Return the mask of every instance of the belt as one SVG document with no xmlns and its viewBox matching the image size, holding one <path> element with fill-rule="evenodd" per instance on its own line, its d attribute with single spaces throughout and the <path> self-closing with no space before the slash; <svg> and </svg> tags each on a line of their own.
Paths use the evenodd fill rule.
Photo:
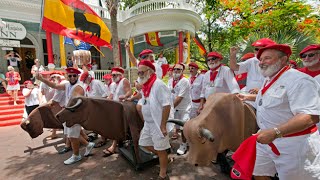
<svg viewBox="0 0 320 180">
<path fill-rule="evenodd" d="M 195 99 L 197 100 L 192 100 L 192 102 L 196 103 L 200 103 L 201 101 L 201 99 Z"/>
</svg>

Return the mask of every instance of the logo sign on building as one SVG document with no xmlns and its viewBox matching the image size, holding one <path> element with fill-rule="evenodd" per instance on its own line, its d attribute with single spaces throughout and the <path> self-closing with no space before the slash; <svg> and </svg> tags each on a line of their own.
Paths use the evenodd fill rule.
<svg viewBox="0 0 320 180">
<path fill-rule="evenodd" d="M 14 39 L 21 40 L 25 38 L 27 32 L 25 27 L 21 24 L 20 23 L 6 22 L 5 25 L 6 26 L 0 27 L 0 39 Z"/>
<path fill-rule="evenodd" d="M 20 41 L 11 40 L 1 39 L 0 40 L 0 46 L 11 47 L 20 47 Z"/>
</svg>

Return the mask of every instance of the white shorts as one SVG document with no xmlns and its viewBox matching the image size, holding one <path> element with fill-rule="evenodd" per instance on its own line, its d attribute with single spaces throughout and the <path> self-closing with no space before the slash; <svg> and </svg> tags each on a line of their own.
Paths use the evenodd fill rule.
<svg viewBox="0 0 320 180">
<path fill-rule="evenodd" d="M 7 91 L 20 90 L 20 84 L 19 83 L 15 85 L 7 85 L 7 90 L 6 88 Z"/>
<path fill-rule="evenodd" d="M 64 129 L 64 134 L 67 135 L 68 138 L 79 138 L 80 136 L 81 129 L 81 125 L 77 124 L 76 124 L 71 127 L 70 128 L 66 126 L 66 123 L 63 123 Z"/>
<path fill-rule="evenodd" d="M 168 134 L 166 137 L 161 137 L 157 135 L 157 129 L 156 124 L 152 123 L 144 123 L 144 126 L 141 132 L 139 140 L 139 145 L 142 146 L 153 146 L 155 150 L 160 151 L 165 150 L 170 148 L 169 138 Z"/>
<path fill-rule="evenodd" d="M 258 176 L 274 176 L 277 172 L 280 180 L 309 180 L 320 179 L 320 140 L 319 133 L 317 132 L 309 136 L 309 135 L 276 139 L 274 142 L 280 153 L 280 156 L 276 156 L 271 150 L 270 146 L 257 143 L 257 153 L 255 165 L 253 175 Z"/>
<path fill-rule="evenodd" d="M 174 119 L 178 119 L 186 122 L 187 121 L 190 119 L 189 115 L 189 111 L 183 110 L 175 110 L 174 115 Z M 177 128 L 178 128 L 182 129 L 183 128 L 177 125 L 174 126 Z"/>
</svg>

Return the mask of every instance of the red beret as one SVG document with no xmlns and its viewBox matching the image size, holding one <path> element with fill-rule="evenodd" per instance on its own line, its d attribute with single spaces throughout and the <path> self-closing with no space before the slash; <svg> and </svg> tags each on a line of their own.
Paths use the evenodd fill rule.
<svg viewBox="0 0 320 180">
<path fill-rule="evenodd" d="M 215 57 L 221 59 L 223 59 L 223 57 L 220 53 L 216 52 L 211 52 L 209 53 L 208 53 L 207 57 Z"/>
<path fill-rule="evenodd" d="M 274 44 L 272 45 L 267 46 L 263 48 L 261 48 L 258 52 L 257 57 L 259 60 L 261 55 L 265 50 L 270 49 L 274 49 L 280 51 L 284 53 L 285 53 L 289 58 L 292 53 L 290 46 L 289 46 L 285 44 Z"/>
<path fill-rule="evenodd" d="M 153 51 L 149 49 L 146 49 L 142 51 L 139 55 L 139 57 L 149 54 L 153 53 Z"/>
<path fill-rule="evenodd" d="M 43 71 L 39 73 L 42 75 L 49 75 L 53 72 L 49 71 Z"/>
<path fill-rule="evenodd" d="M 208 70 L 204 69 L 202 71 L 201 69 L 201 74 L 205 74 Z"/>
<path fill-rule="evenodd" d="M 92 65 L 90 64 L 85 65 L 87 66 L 87 68 L 91 69 L 92 67 Z"/>
<path fill-rule="evenodd" d="M 194 67 L 198 69 L 199 69 L 199 67 L 195 62 L 191 62 L 190 64 L 189 62 L 189 67 Z"/>
<path fill-rule="evenodd" d="M 272 40 L 268 38 L 263 38 L 261 39 L 260 39 L 256 41 L 253 43 L 252 42 L 252 46 L 257 47 L 266 47 L 266 46 L 275 44 L 277 43 Z"/>
<path fill-rule="evenodd" d="M 241 60 L 244 61 L 249 59 L 255 57 L 255 54 L 253 53 L 246 53 L 246 54 L 242 56 Z"/>
<path fill-rule="evenodd" d="M 182 63 L 177 63 L 179 64 L 175 64 L 173 67 L 173 69 L 174 69 L 176 65 L 180 65 L 184 68 L 182 69 L 185 70 L 185 65 Z"/>
<path fill-rule="evenodd" d="M 114 72 L 118 72 L 122 74 L 124 74 L 124 69 L 120 67 L 113 67 L 111 71 L 111 73 Z"/>
<path fill-rule="evenodd" d="M 24 85 L 33 84 L 33 82 L 29 80 L 26 80 L 24 83 Z"/>
<path fill-rule="evenodd" d="M 296 61 L 292 60 L 289 60 L 290 65 L 291 63 L 296 69 L 297 67 L 297 65 Z"/>
<path fill-rule="evenodd" d="M 64 75 L 65 73 L 61 71 L 51 71 L 50 75 L 56 74 L 60 75 Z"/>
<path fill-rule="evenodd" d="M 148 67 L 155 71 L 155 67 L 151 61 L 147 60 L 141 60 L 138 65 L 138 66 L 143 65 Z"/>
<path fill-rule="evenodd" d="M 81 72 L 77 69 L 70 67 L 68 68 L 67 68 L 64 70 L 68 73 L 81 74 Z"/>
<path fill-rule="evenodd" d="M 87 79 L 88 75 L 89 77 L 89 72 L 87 71 L 83 73 L 82 74 L 80 77 L 80 81 L 85 81 L 83 80 Z"/>
<path fill-rule="evenodd" d="M 311 45 L 310 45 L 306 47 L 299 53 L 299 54 L 301 58 L 301 55 L 309 51 L 314 50 L 320 50 L 320 44 L 313 44 Z"/>
<path fill-rule="evenodd" d="M 103 79 L 109 80 L 107 79 L 112 79 L 112 75 L 110 74 L 105 74 L 103 77 Z"/>
</svg>

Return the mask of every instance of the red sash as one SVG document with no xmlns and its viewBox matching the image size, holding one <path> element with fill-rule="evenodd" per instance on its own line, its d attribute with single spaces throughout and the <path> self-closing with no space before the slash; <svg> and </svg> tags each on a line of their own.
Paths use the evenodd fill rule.
<svg viewBox="0 0 320 180">
<path fill-rule="evenodd" d="M 192 102 L 196 103 L 200 103 L 201 101 L 201 99 L 195 99 L 197 100 L 192 100 Z"/>
<path fill-rule="evenodd" d="M 147 82 L 143 84 L 142 90 L 145 98 L 149 97 L 151 90 L 152 87 L 157 78 L 156 74 L 154 73 L 152 74 L 151 75 Z"/>
<path fill-rule="evenodd" d="M 282 68 L 279 72 L 267 86 L 265 82 L 263 89 L 261 91 L 261 96 L 263 96 L 268 89 L 278 80 L 283 73 L 290 69 L 290 66 L 286 66 Z"/>
<path fill-rule="evenodd" d="M 221 63 L 220 65 L 212 69 L 210 73 L 210 81 L 213 82 L 214 82 L 215 79 L 218 73 L 217 69 L 221 67 L 222 65 Z"/>
<path fill-rule="evenodd" d="M 316 125 L 314 125 L 302 131 L 291 134 L 284 136 L 285 137 L 291 137 L 304 135 L 313 133 L 317 131 L 318 129 Z"/>
</svg>

